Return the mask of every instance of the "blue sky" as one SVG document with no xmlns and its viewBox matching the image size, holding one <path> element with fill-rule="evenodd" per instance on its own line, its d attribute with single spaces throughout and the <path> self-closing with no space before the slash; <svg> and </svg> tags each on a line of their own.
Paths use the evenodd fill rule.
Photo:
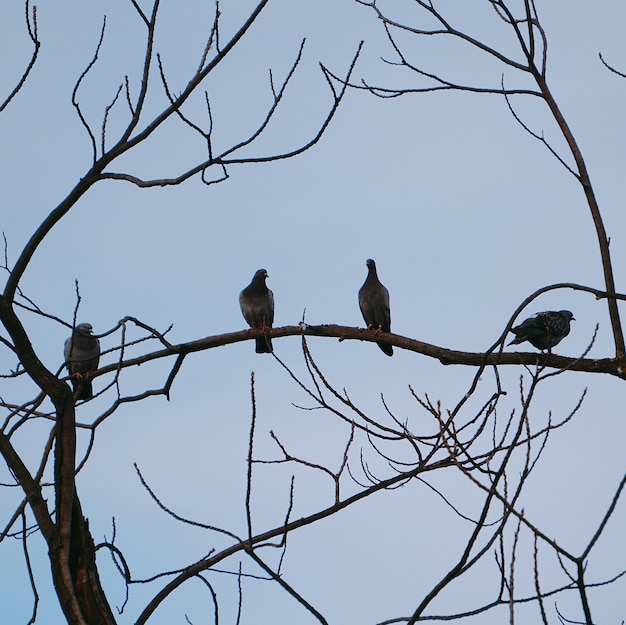
<svg viewBox="0 0 626 625">
<path fill-rule="evenodd" d="M 381 100 L 361 91 L 350 91 L 320 143 L 294 160 L 231 167 L 227 182 L 207 187 L 196 178 L 174 189 L 139 189 L 125 182 L 101 182 L 89 191 L 40 246 L 20 286 L 43 309 L 71 322 L 78 279 L 82 298 L 79 317 L 102 333 L 128 314 L 162 330 L 174 323 L 169 341 L 180 342 L 245 328 L 236 298 L 258 267 L 266 267 L 276 301 L 276 326 L 297 324 L 305 309 L 308 322 L 362 326 L 357 300 L 369 256 L 376 259 L 381 280 L 390 289 L 393 332 L 437 345 L 468 351 L 483 351 L 500 335 L 513 311 L 533 290 L 554 282 L 574 282 L 603 289 L 599 251 L 584 195 L 572 176 L 514 121 L 502 97 L 448 92 Z M 220 538 L 177 526 L 158 511 L 135 477 L 134 461 L 166 502 L 183 515 L 244 532 L 245 463 L 250 413 L 249 373 L 255 371 L 258 415 L 256 453 L 268 459 L 278 457 L 269 430 L 308 460 L 338 466 L 348 434 L 330 415 L 293 408 L 311 403 L 272 358 L 255 355 L 252 341 L 203 352 L 187 359 L 168 402 L 161 398 L 123 407 L 98 430 L 95 450 L 78 483 L 96 541 L 111 536 L 111 516 L 117 520 L 118 542 L 139 577 L 181 567 L 224 542 Z M 90 143 L 70 103 L 73 85 L 92 56 L 105 12 L 107 27 L 100 60 L 78 93 L 84 112 L 96 128 L 125 73 L 136 95 L 144 31 L 130 4 L 119 0 L 98 7 L 72 0 L 38 7 L 41 57 L 23 91 L 0 116 L 1 223 L 13 262 L 37 225 L 73 187 L 90 165 Z M 289 70 L 303 36 L 307 38 L 303 59 L 278 115 L 259 142 L 244 152 L 251 156 L 294 149 L 314 135 L 332 100 L 318 63 L 341 75 L 346 71 L 361 39 L 366 42 L 353 77 L 393 88 L 416 84 L 416 79 L 380 61 L 394 56 L 373 13 L 353 2 L 322 0 L 299 3 L 272 1 L 235 55 L 208 81 L 218 150 L 242 140 L 259 124 L 271 102 L 268 68 L 277 83 Z M 373 622 L 411 613 L 417 598 L 448 568 L 469 530 L 428 488 L 416 485 L 385 494 L 291 538 L 284 573 L 331 622 Z M 618 290 L 623 291 L 626 250 L 623 202 L 625 81 L 603 69 L 597 53 L 625 71 L 623 29 L 626 9 L 609 2 L 569 2 L 566 10 L 539 1 L 537 7 L 549 40 L 549 82 L 586 158 L 609 235 Z M 528 514 L 575 553 L 589 539 L 623 472 L 623 382 L 571 373 L 552 381 L 538 394 L 532 419 L 564 418 L 587 386 L 587 398 L 573 422 L 553 435 L 523 502 Z M 372 415 L 385 419 L 380 393 L 415 432 L 435 426 L 410 396 L 408 385 L 452 408 L 468 389 L 475 371 L 443 365 L 399 349 L 390 360 L 370 343 L 311 338 L 313 353 L 328 378 Z M 164 4 L 157 44 L 173 91 L 180 91 L 197 64 L 213 8 L 189 1 Z M 600 323 L 592 357 L 611 357 L 612 342 L 606 304 L 581 293 L 558 291 L 545 294 L 523 313 L 568 308 L 577 319 L 557 352 L 581 355 Z M 178 174 L 204 155 L 200 138 L 174 124 L 109 169 L 153 177 Z M 462 81 L 499 85 L 503 68 L 444 43 L 433 48 L 408 41 L 416 62 Z M 20 2 L 0 12 L 0 86 L 14 85 L 30 55 Z M 243 621 L 280 623 L 306 622 L 301 609 L 269 584 L 246 582 Z M 259 530 L 279 524 L 285 512 L 290 467 L 258 466 L 254 500 Z M 613 576 L 624 567 L 623 510 L 618 510 L 591 563 L 597 580 Z M 65 327 L 23 313 L 39 357 L 53 371 L 61 365 Z M 153 623 L 206 622 L 207 595 L 189 588 L 176 595 L 154 616 Z M 333 501 L 330 479 L 296 468 L 296 516 Z M 519 116 L 560 150 L 564 143 L 540 102 L 513 99 Z M 623 582 L 599 592 L 591 606 L 598 623 L 618 623 L 623 617 Z M 165 379 L 169 363 L 158 362 L 125 373 L 121 391 L 132 395 Z M 468 609 L 485 588 L 479 572 L 432 610 Z M 454 474 L 432 477 L 468 515 L 476 511 L 468 483 Z M 453 16 L 475 33 L 498 37 L 482 1 Z M 21 584 L 0 591 L 0 601 L 23 623 L 30 609 Z M 56 598 L 46 591 L 46 563 L 40 568 L 41 623 L 61 623 Z M 301 375 L 305 373 L 297 337 L 274 340 L 276 353 Z M 236 605 L 235 578 L 214 576 L 226 620 Z M 518 408 L 517 381 L 525 370 L 513 366 L 500 371 L 510 390 L 501 412 Z M 222 2 L 224 40 L 251 3 Z M 110 404 L 107 394 L 79 408 L 79 418 L 89 423 Z M 119 623 L 132 623 L 151 588 L 138 588 Z M 34 427 L 19 442 L 35 459 L 45 430 Z M 124 126 L 125 109 L 119 105 L 111 114 L 109 138 Z M 106 574 L 113 603 L 124 601 L 120 580 Z M 188 113 L 206 121 L 201 93 L 188 104 Z M 155 75 L 150 110 L 166 102 Z M 491 377 L 486 372 L 477 407 L 491 391 Z M 13 401 L 24 401 L 35 392 L 25 383 Z M 563 596 L 558 607 L 575 611 L 576 601 Z M 16 364 L 3 352 L 3 371 Z M 507 69 L 507 86 L 519 80 Z M 108 336 L 102 347 L 114 347 L 116 339 Z"/>
</svg>

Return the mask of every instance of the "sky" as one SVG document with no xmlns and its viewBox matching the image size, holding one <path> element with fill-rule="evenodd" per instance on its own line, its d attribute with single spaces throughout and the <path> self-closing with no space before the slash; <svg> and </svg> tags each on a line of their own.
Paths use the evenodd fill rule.
<svg viewBox="0 0 626 625">
<path fill-rule="evenodd" d="M 206 187 L 197 177 L 177 187 L 141 189 L 122 181 L 101 181 L 84 196 L 39 247 L 20 286 L 42 309 L 72 323 L 78 280 L 81 299 L 78 317 L 103 334 L 128 314 L 161 331 L 173 324 L 168 340 L 177 343 L 244 329 L 237 296 L 258 268 L 266 267 L 276 303 L 275 326 L 326 323 L 363 326 L 356 295 L 366 275 L 365 259 L 374 258 L 391 298 L 393 332 L 439 346 L 479 353 L 497 340 L 517 306 L 537 288 L 563 281 L 604 288 L 596 236 L 581 187 L 553 156 L 515 121 L 502 96 L 439 91 L 383 100 L 361 90 L 350 90 L 320 142 L 298 157 L 269 163 L 232 165 L 227 181 Z M 250 376 L 254 371 L 257 417 L 255 452 L 261 460 L 281 457 L 269 431 L 301 457 L 338 468 L 350 430 L 329 413 L 298 409 L 312 403 L 274 359 L 256 354 L 249 341 L 190 355 L 173 386 L 169 403 L 161 397 L 123 406 L 97 430 L 94 449 L 77 482 L 96 542 L 111 537 L 114 516 L 117 542 L 138 578 L 182 567 L 228 542 L 211 533 L 181 526 L 159 511 L 137 479 L 134 462 L 164 502 L 183 516 L 245 533 L 246 460 L 251 411 Z M 0 115 L 0 227 L 8 242 L 8 260 L 13 263 L 36 227 L 69 192 L 91 165 L 91 143 L 70 102 L 76 81 L 93 56 L 106 13 L 106 31 L 99 59 L 76 94 L 85 117 L 97 129 L 125 74 L 136 97 L 145 31 L 130 2 L 86 3 L 64 0 L 37 7 L 41 55 L 25 87 Z M 373 11 L 351 0 L 271 1 L 236 51 L 207 81 L 217 152 L 246 139 L 263 120 L 272 101 L 268 70 L 277 85 L 288 73 L 305 37 L 303 56 L 279 110 L 260 138 L 238 155 L 257 157 L 294 150 L 314 136 L 333 102 L 319 64 L 344 76 L 361 41 L 365 42 L 352 79 L 389 88 L 424 86 L 419 77 L 389 63 L 395 56 Z M 453 563 L 470 530 L 426 485 L 414 483 L 371 499 L 290 537 L 283 575 L 332 623 L 373 623 L 410 614 L 421 597 Z M 604 69 L 597 55 L 626 72 L 623 31 L 626 9 L 611 2 L 569 2 L 566 10 L 538 0 L 537 8 L 549 41 L 548 82 L 585 156 L 608 233 L 618 291 L 624 292 L 626 253 L 623 189 L 626 81 Z M 623 474 L 623 381 L 571 372 L 547 382 L 538 393 L 532 415 L 535 425 L 567 417 L 586 388 L 583 405 L 569 425 L 554 432 L 525 492 L 522 506 L 539 527 L 576 553 L 589 541 Z M 390 359 L 370 343 L 322 338 L 308 342 L 321 371 L 371 417 L 387 420 L 380 398 L 416 432 L 432 433 L 435 423 L 413 400 L 408 386 L 451 409 L 465 395 L 476 372 L 398 349 Z M 333 502 L 333 483 L 326 475 L 287 465 L 256 465 L 253 498 L 256 532 L 283 522 L 292 472 L 296 477 L 294 519 Z M 172 92 L 180 92 L 197 65 L 212 18 L 211 3 L 163 1 L 156 43 Z M 205 156 L 205 144 L 188 128 L 174 122 L 108 169 L 149 178 L 179 175 Z M 544 310 L 571 309 L 577 321 L 557 352 L 580 356 L 600 326 L 590 357 L 612 357 L 612 340 L 606 304 L 578 291 L 552 291 L 530 304 L 522 317 Z M 449 41 L 401 37 L 414 64 L 464 83 L 499 87 L 503 67 Z M 0 95 L 12 88 L 32 54 L 21 5 L 17 2 L 0 9 Z M 245 580 L 242 623 L 313 623 L 295 602 L 270 583 Z M 621 504 L 589 561 L 592 582 L 610 578 L 625 568 L 624 508 Z M 167 600 L 150 623 L 212 622 L 207 589 L 193 582 Z M 478 570 L 433 603 L 432 613 L 471 609 L 481 597 L 493 598 L 493 560 L 488 557 Z M 509 51 L 513 45 L 486 1 L 450 7 L 451 21 Z M 54 372 L 62 365 L 66 326 L 22 311 L 38 357 Z M 559 151 L 565 147 L 543 104 L 531 98 L 514 98 L 515 113 Z M 13 622 L 28 622 L 31 608 L 26 572 L 20 569 L 0 591 L 0 603 Z M 44 547 L 35 535 L 32 546 L 41 597 L 38 623 L 63 623 L 56 597 L 50 591 Z M 467 480 L 451 471 L 427 478 L 467 515 L 476 515 L 478 498 Z M 592 594 L 592 612 L 598 624 L 620 623 L 625 617 L 623 580 Z M 131 395 L 161 385 L 172 362 L 158 362 L 124 372 L 121 391 Z M 237 577 L 211 573 L 219 597 L 222 622 L 236 622 Z M 275 353 L 300 376 L 307 377 L 297 336 L 274 340 Z M 223 44 L 254 3 L 221 1 Z M 47 429 L 37 422 L 15 440 L 21 452 L 35 463 Z M 133 623 L 147 598 L 161 588 L 158 582 L 134 588 L 119 623 Z M 500 369 L 509 393 L 501 404 L 502 418 L 519 405 L 520 366 Z M 112 604 L 122 606 L 125 591 L 106 556 L 98 556 Z M 112 391 L 78 408 L 80 422 L 90 423 L 111 404 Z M 3 399 L 21 403 L 35 394 L 34 385 L 2 382 Z M 381 476 L 389 471 L 361 437 L 349 465 L 359 474 L 359 447 Z M 107 137 L 112 142 L 128 120 L 122 101 L 111 111 Z M 199 92 L 184 109 L 200 124 L 207 123 L 204 94 Z M 157 111 L 166 101 L 157 74 L 152 77 L 148 111 Z M 398 16 L 429 27 L 410 2 L 395 4 Z M 581 620 L 574 594 L 558 597 L 558 610 Z M 479 406 L 494 388 L 487 372 L 471 407 Z M 505 85 L 529 86 L 506 67 Z M 119 343 L 119 333 L 101 339 L 104 350 Z M 5 350 L 1 357 L 3 373 L 16 365 Z M 548 581 L 559 567 L 549 558 L 544 564 Z M 507 612 L 492 612 L 492 622 L 503 622 Z M 3 493 L 7 509 L 18 495 Z M 519 592 L 533 591 L 522 577 Z M 238 559 L 221 567 L 236 572 Z M 538 622 L 537 611 L 519 613 Z M 111 380 L 98 377 L 96 390 Z M 0 482 L 12 481 L 2 468 Z"/>
</svg>

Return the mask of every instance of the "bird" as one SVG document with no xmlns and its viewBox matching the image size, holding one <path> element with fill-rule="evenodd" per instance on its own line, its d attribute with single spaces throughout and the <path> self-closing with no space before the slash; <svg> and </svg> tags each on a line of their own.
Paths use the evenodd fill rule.
<svg viewBox="0 0 626 625">
<path fill-rule="evenodd" d="M 541 350 L 550 349 L 555 346 L 570 333 L 570 322 L 575 319 L 572 312 L 567 310 L 560 311 L 547 311 L 541 312 L 525 320 L 519 325 L 511 330 L 516 336 L 509 344 L 519 344 L 525 341 L 529 342 L 535 347 Z"/>
<path fill-rule="evenodd" d="M 92 381 L 89 377 L 90 373 L 98 369 L 100 354 L 100 344 L 98 339 L 94 337 L 92 325 L 88 323 L 80 323 L 74 329 L 71 336 L 65 341 L 64 348 L 65 363 L 69 372 L 76 399 L 85 400 L 93 397 Z"/>
<path fill-rule="evenodd" d="M 377 332 L 391 332 L 391 322 L 389 292 L 379 280 L 377 273 L 376 265 L 374 260 L 369 259 L 365 262 L 368 269 L 368 274 L 366 279 L 359 291 L 358 296 L 360 309 L 368 328 Z M 378 346 L 387 356 L 393 356 L 393 346 L 385 342 L 379 342 Z"/>
<path fill-rule="evenodd" d="M 245 319 L 251 329 L 261 329 L 272 328 L 274 317 L 274 299 L 273 292 L 266 286 L 266 279 L 269 273 L 264 269 L 259 269 L 255 273 L 250 284 L 240 292 L 239 298 L 240 308 Z M 256 353 L 271 353 L 273 350 L 270 336 L 256 337 Z"/>
</svg>

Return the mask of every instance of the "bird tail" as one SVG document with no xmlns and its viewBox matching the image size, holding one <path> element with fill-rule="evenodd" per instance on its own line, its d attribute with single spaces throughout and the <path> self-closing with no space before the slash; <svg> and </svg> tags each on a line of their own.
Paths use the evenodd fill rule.
<svg viewBox="0 0 626 625">
<path fill-rule="evenodd" d="M 379 342 L 381 343 L 378 343 L 379 348 L 388 356 L 392 356 L 393 354 L 393 347 L 391 344 L 383 342 Z"/>
<path fill-rule="evenodd" d="M 256 339 L 256 353 L 272 353 L 273 349 L 271 339 L 269 336 L 264 336 Z"/>
<path fill-rule="evenodd" d="M 71 380 L 76 398 L 76 400 L 84 400 L 91 399 L 93 396 L 92 380 L 84 378 L 83 379 L 77 380 L 73 379 Z"/>
</svg>

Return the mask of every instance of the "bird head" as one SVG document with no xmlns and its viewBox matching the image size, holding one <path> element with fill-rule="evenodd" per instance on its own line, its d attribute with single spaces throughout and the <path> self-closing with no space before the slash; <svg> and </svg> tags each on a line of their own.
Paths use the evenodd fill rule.
<svg viewBox="0 0 626 625">
<path fill-rule="evenodd" d="M 265 280 L 268 276 L 269 275 L 265 268 L 261 268 L 255 272 L 254 279 L 257 280 Z"/>
<path fill-rule="evenodd" d="M 91 324 L 89 323 L 81 323 L 76 326 L 76 331 L 81 334 L 86 335 L 90 335 L 93 333 L 93 329 Z"/>
</svg>

